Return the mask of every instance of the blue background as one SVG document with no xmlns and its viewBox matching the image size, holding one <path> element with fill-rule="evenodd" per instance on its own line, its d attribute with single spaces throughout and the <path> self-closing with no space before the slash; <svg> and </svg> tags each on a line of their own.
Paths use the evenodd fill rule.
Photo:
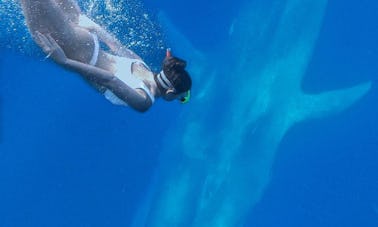
<svg viewBox="0 0 378 227">
<path fill-rule="evenodd" d="M 166 132 L 177 124 L 185 124 L 174 119 L 186 106 L 159 101 L 147 114 L 138 114 L 131 110 L 112 105 L 92 89 L 76 74 L 64 71 L 50 61 L 43 61 L 41 57 L 26 56 L 0 46 L 0 77 L 0 226 L 127 226 L 131 221 L 156 166 Z M 351 226 L 378 227 L 378 152 L 377 109 L 378 91 L 375 82 L 368 95 L 343 113 L 324 119 L 301 123 L 290 130 L 281 144 L 273 170 L 271 182 L 259 204 L 252 211 L 247 226 Z M 349 1 L 335 0 L 329 2 L 319 39 L 303 85 L 305 91 L 314 92 L 345 87 L 370 80 L 377 82 L 378 66 L 378 25 L 378 4 L 371 0 Z M 243 1 L 191 1 L 145 0 L 145 6 L 153 15 L 159 9 L 166 11 L 183 33 L 201 50 L 212 51 L 224 44 L 232 20 L 236 15 Z"/>
</svg>

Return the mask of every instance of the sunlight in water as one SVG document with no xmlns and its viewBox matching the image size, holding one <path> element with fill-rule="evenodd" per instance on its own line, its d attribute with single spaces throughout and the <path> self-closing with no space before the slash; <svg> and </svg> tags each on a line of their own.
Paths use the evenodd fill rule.
<svg viewBox="0 0 378 227">
<path fill-rule="evenodd" d="M 0 48 L 8 48 L 6 49 L 16 50 L 21 53 L 31 55 L 32 53 L 36 53 L 36 49 L 33 45 L 25 25 L 24 18 L 21 11 L 20 5 L 14 0 L 2 0 L 0 4 Z"/>
<path fill-rule="evenodd" d="M 86 1 L 81 1 L 80 4 L 81 8 L 85 11 L 87 15 L 94 19 L 96 22 L 105 27 L 114 34 L 129 48 L 134 50 L 137 49 L 137 52 L 142 54 L 151 52 L 151 50 L 157 47 L 161 49 L 163 48 L 162 34 L 161 34 L 159 25 L 153 21 L 145 8 L 141 2 L 137 0 L 106 0 L 104 1 L 88 0 Z"/>
</svg>

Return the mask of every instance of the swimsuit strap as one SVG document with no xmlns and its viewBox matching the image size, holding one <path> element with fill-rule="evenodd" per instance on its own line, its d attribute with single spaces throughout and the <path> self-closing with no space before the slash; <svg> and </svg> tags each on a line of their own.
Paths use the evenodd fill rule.
<svg viewBox="0 0 378 227">
<path fill-rule="evenodd" d="M 89 64 L 94 66 L 95 65 L 96 65 L 98 59 L 99 53 L 99 51 L 100 47 L 98 38 L 96 34 L 90 33 L 93 39 L 94 43 L 94 49 L 92 57 L 89 63 Z"/>
<path fill-rule="evenodd" d="M 155 100 L 155 98 L 152 94 L 150 90 L 145 84 L 146 83 L 142 82 L 141 87 L 141 89 L 145 91 L 145 92 L 149 97 L 151 100 L 153 104 Z"/>
</svg>

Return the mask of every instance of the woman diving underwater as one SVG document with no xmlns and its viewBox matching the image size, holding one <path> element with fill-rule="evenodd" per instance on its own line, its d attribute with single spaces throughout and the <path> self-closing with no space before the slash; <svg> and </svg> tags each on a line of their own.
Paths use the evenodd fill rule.
<svg viewBox="0 0 378 227">
<path fill-rule="evenodd" d="M 185 68 L 186 62 L 176 57 L 172 57 L 168 49 L 160 73 L 153 73 L 138 55 L 125 47 L 113 36 L 82 13 L 77 3 L 73 0 L 21 0 L 21 4 L 28 28 L 35 42 L 41 47 L 43 51 L 57 63 L 73 71 L 77 72 L 104 95 L 111 103 L 119 105 L 127 105 L 141 112 L 147 111 L 154 102 L 155 98 L 161 97 L 168 101 L 178 99 L 183 103 L 188 102 L 190 97 L 191 79 Z M 102 49 L 100 43 L 106 44 L 109 50 Z"/>
</svg>

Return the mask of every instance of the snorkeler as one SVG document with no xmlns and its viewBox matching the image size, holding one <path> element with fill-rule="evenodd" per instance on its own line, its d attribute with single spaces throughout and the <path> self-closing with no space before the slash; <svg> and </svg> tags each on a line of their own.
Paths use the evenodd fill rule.
<svg viewBox="0 0 378 227">
<path fill-rule="evenodd" d="M 189 102 L 192 80 L 185 69 L 186 62 L 176 57 L 171 56 L 170 50 L 167 48 L 167 54 L 162 64 L 162 70 L 158 73 L 153 73 L 138 55 L 124 46 L 112 35 L 82 13 L 77 3 L 73 0 L 21 0 L 21 4 L 28 28 L 35 42 L 41 47 L 43 51 L 57 63 L 73 71 L 77 72 L 114 104 L 129 106 L 142 113 L 150 108 L 158 96 L 169 101 L 177 99 L 183 103 Z M 105 44 L 109 50 L 102 49 Z"/>
</svg>

